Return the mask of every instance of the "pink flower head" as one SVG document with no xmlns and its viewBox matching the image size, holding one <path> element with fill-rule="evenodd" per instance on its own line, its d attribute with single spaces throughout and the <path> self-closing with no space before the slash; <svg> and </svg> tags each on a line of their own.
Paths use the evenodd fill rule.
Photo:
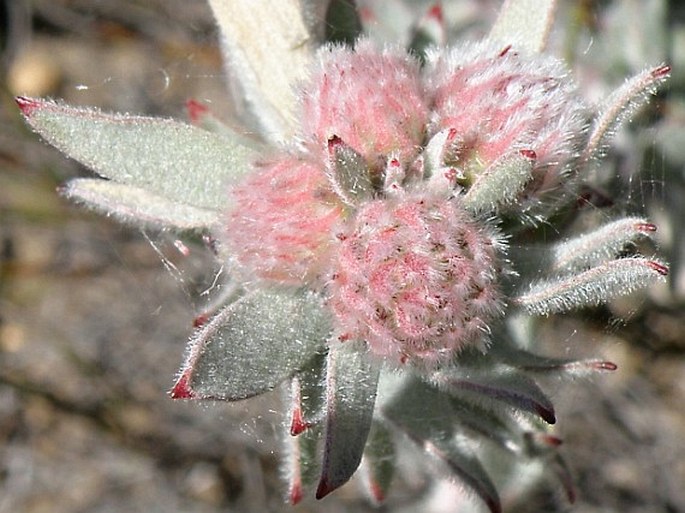
<svg viewBox="0 0 685 513">
<path fill-rule="evenodd" d="M 332 136 L 337 136 L 364 157 L 373 170 L 383 167 L 387 156 L 392 153 L 403 161 L 415 156 L 420 149 L 428 119 L 428 106 L 423 93 L 418 62 L 400 48 L 379 50 L 369 41 L 360 41 L 354 51 L 344 47 L 330 46 L 320 50 L 318 67 L 313 71 L 310 80 L 302 87 L 302 136 L 317 148 L 325 148 L 326 141 Z"/>
<path fill-rule="evenodd" d="M 371 353 L 402 363 L 407 362 L 428 367 L 447 361 L 465 346 L 480 345 L 487 339 L 488 325 L 501 311 L 501 295 L 496 284 L 500 267 L 497 251 L 500 242 L 494 232 L 485 224 L 477 221 L 460 207 L 458 199 L 422 192 L 411 192 L 394 197 L 371 201 L 362 207 L 346 233 L 340 235 L 341 241 L 330 282 L 328 303 L 334 314 L 341 340 L 354 339 L 367 341 Z"/>
<path fill-rule="evenodd" d="M 497 47 L 488 41 L 468 44 L 445 51 L 431 53 L 428 57 L 427 86 L 433 99 L 433 108 L 429 133 L 434 134 L 449 127 L 457 132 L 456 165 L 468 176 L 477 175 L 500 158 L 512 155 L 517 151 L 532 150 L 537 158 L 532 182 L 527 189 L 528 196 L 552 190 L 559 186 L 572 161 L 576 158 L 586 132 L 586 109 L 566 68 L 561 62 L 551 57 L 539 54 L 522 56 L 512 48 Z"/>
<path fill-rule="evenodd" d="M 227 214 L 224 231 L 225 241 L 239 268 L 247 271 L 257 278 L 297 285 L 316 281 L 329 252 L 332 227 L 337 221 L 341 213 L 341 209 L 329 187 L 324 174 L 319 167 L 304 157 L 283 154 L 276 158 L 257 163 L 253 172 L 246 181 L 232 189 L 230 203 L 234 208 Z"/>
</svg>

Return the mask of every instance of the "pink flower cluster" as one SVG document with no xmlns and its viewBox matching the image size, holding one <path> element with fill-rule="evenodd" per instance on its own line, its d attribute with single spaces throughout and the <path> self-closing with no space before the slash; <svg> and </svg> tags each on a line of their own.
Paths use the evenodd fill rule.
<svg viewBox="0 0 685 513">
<path fill-rule="evenodd" d="M 337 46 L 323 49 L 308 81 L 300 87 L 300 124 L 296 150 L 285 150 L 255 164 L 254 174 L 231 191 L 231 206 L 224 229 L 224 241 L 233 257 L 234 268 L 247 278 L 275 284 L 309 286 L 326 296 L 340 339 L 365 340 L 371 352 L 394 361 L 430 366 L 447 360 L 465 346 L 486 344 L 490 323 L 499 316 L 503 306 L 498 284 L 504 247 L 491 225 L 466 209 L 460 199 L 479 175 L 498 162 L 525 151 L 537 156 L 531 182 L 521 194 L 521 201 L 535 199 L 560 186 L 585 132 L 585 111 L 562 65 L 550 57 L 524 57 L 513 50 L 480 43 L 430 54 L 423 70 L 413 57 L 398 49 L 379 49 L 364 40 L 353 50 Z M 329 141 L 335 139 L 360 157 L 355 165 L 336 161 L 336 154 L 330 152 Z M 458 177 L 448 190 L 430 188 L 430 174 L 447 170 L 446 176 Z M 372 189 L 342 197 L 339 189 L 359 181 Z M 434 143 L 446 129 L 449 133 L 437 163 Z M 347 173 L 341 184 L 339 167 Z"/>
</svg>

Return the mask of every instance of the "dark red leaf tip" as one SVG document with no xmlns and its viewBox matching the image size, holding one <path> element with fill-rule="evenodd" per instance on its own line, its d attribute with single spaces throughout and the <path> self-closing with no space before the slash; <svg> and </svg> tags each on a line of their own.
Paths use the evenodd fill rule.
<svg viewBox="0 0 685 513">
<path fill-rule="evenodd" d="M 663 276 L 667 276 L 669 273 L 669 268 L 666 266 L 660 263 L 653 261 L 649 261 L 648 260 L 647 265 L 657 272 Z"/>
<path fill-rule="evenodd" d="M 21 96 L 15 97 L 15 101 L 20 109 L 24 115 L 28 117 L 32 116 L 34 112 L 40 108 L 41 104 L 39 101 L 27 97 Z"/>
<path fill-rule="evenodd" d="M 503 57 L 511 50 L 512 46 L 511 44 L 503 48 L 498 55 L 499 57 Z"/>
<path fill-rule="evenodd" d="M 197 328 L 201 327 L 206 324 L 209 319 L 210 315 L 209 313 L 205 312 L 196 316 L 193 320 L 193 328 Z"/>
<path fill-rule="evenodd" d="M 671 70 L 672 69 L 670 65 L 663 65 L 656 68 L 651 71 L 651 75 L 656 78 L 660 78 L 665 76 L 669 74 Z"/>
<path fill-rule="evenodd" d="M 335 150 L 340 146 L 344 144 L 341 138 L 334 134 L 330 136 L 329 135 L 327 142 L 328 147 L 329 151 L 333 151 Z"/>
<path fill-rule="evenodd" d="M 334 490 L 334 489 L 329 482 L 326 476 L 322 476 L 317 488 L 315 496 L 317 500 L 322 499 Z"/>
<path fill-rule="evenodd" d="M 194 99 L 190 99 L 186 101 L 186 110 L 190 121 L 194 123 L 198 123 L 202 117 L 206 115 L 209 111 L 208 107 L 200 102 Z"/>
<path fill-rule="evenodd" d="M 303 498 L 303 490 L 302 485 L 299 479 L 293 483 L 289 493 L 289 500 L 290 504 L 294 506 L 300 503 Z"/>
<path fill-rule="evenodd" d="M 500 503 L 498 498 L 494 497 L 487 497 L 485 500 L 487 506 L 491 513 L 502 513 L 502 508 L 501 503 Z"/>
<path fill-rule="evenodd" d="M 636 230 L 640 232 L 656 232 L 658 227 L 654 224 L 650 223 L 639 223 L 637 224 L 636 225 Z"/>
<path fill-rule="evenodd" d="M 301 408 L 297 405 L 293 410 L 290 431 L 291 436 L 297 436 L 301 434 L 311 426 L 304 420 Z"/>
<path fill-rule="evenodd" d="M 178 380 L 172 389 L 169 394 L 172 399 L 192 399 L 196 397 L 190 386 L 188 373 L 184 373 Z"/>
<path fill-rule="evenodd" d="M 533 160 L 537 160 L 537 155 L 535 151 L 531 149 L 521 149 L 519 153 L 526 158 Z"/>
<path fill-rule="evenodd" d="M 552 407 L 546 407 L 540 404 L 535 404 L 534 409 L 543 420 L 549 424 L 555 424 L 556 420 L 555 413 Z"/>
<path fill-rule="evenodd" d="M 618 367 L 615 363 L 608 361 L 596 361 L 591 363 L 591 365 L 594 369 L 602 371 L 615 371 L 619 368 Z"/>
<path fill-rule="evenodd" d="M 435 19 L 438 23 L 442 24 L 444 21 L 444 16 L 442 7 L 440 3 L 438 2 L 431 7 L 427 13 L 427 17 L 430 18 Z"/>
</svg>

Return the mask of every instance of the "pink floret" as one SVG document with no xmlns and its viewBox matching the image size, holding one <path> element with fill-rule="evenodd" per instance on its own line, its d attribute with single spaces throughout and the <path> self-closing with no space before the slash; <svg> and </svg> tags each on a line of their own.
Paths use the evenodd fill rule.
<svg viewBox="0 0 685 513">
<path fill-rule="evenodd" d="M 458 199 L 448 199 L 425 193 L 409 193 L 396 198 L 374 200 L 361 208 L 353 224 L 340 242 L 328 288 L 328 303 L 334 315 L 340 340 L 356 339 L 366 341 L 372 353 L 398 363 L 410 363 L 429 368 L 449 360 L 466 346 L 483 346 L 487 341 L 487 327 L 500 313 L 502 305 L 497 283 L 500 266 L 498 259 L 499 239 L 487 225 L 475 220 L 459 206 Z"/>
<path fill-rule="evenodd" d="M 231 191 L 229 204 L 234 205 L 224 220 L 225 241 L 237 267 L 249 276 L 285 284 L 311 284 L 316 281 L 329 257 L 331 241 L 331 229 L 340 218 L 341 208 L 329 188 L 328 183 L 321 168 L 305 158 L 285 154 L 276 158 L 258 163 L 250 177 Z"/>
</svg>

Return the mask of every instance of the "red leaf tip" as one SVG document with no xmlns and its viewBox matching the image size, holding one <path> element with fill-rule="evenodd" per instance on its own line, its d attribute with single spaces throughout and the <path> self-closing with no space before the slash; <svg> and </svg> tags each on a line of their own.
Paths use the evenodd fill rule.
<svg viewBox="0 0 685 513">
<path fill-rule="evenodd" d="M 656 78 L 659 78 L 664 77 L 670 73 L 672 69 L 670 65 L 661 65 L 651 71 L 651 75 Z"/>
<path fill-rule="evenodd" d="M 430 8 L 426 17 L 435 19 L 438 23 L 442 24 L 444 21 L 443 10 L 441 5 L 438 1 Z"/>
<path fill-rule="evenodd" d="M 594 361 L 596 362 L 592 362 L 591 366 L 596 370 L 605 371 L 613 371 L 617 370 L 618 366 L 614 363 L 609 361 Z"/>
<path fill-rule="evenodd" d="M 290 430 L 290 434 L 293 436 L 297 436 L 301 434 L 309 428 L 311 425 L 304 420 L 301 408 L 297 405 L 293 410 L 292 415 L 292 420 Z"/>
<path fill-rule="evenodd" d="M 192 123 L 198 123 L 203 116 L 209 112 L 209 108 L 205 105 L 194 99 L 190 99 L 186 101 L 186 110 L 189 118 Z"/>
<path fill-rule="evenodd" d="M 638 223 L 635 227 L 637 231 L 642 232 L 655 232 L 657 231 L 657 227 L 655 224 L 649 223 Z"/>
<path fill-rule="evenodd" d="M 41 103 L 37 100 L 30 98 L 22 96 L 15 97 L 15 101 L 20 109 L 24 115 L 28 117 L 32 116 L 34 112 L 40 108 Z"/>
<path fill-rule="evenodd" d="M 653 261 L 649 261 L 648 260 L 647 265 L 657 272 L 663 276 L 667 276 L 669 273 L 669 268 L 666 266 L 658 262 Z"/>
<path fill-rule="evenodd" d="M 556 424 L 556 418 L 554 410 L 550 407 L 546 407 L 540 404 L 535 404 L 534 409 L 543 420 L 549 424 Z"/>
<path fill-rule="evenodd" d="M 172 389 L 169 394 L 172 399 L 192 399 L 196 397 L 190 386 L 188 373 L 184 373 L 178 380 Z"/>
<path fill-rule="evenodd" d="M 318 501 L 323 498 L 333 491 L 334 489 L 329 482 L 326 476 L 322 476 L 317 489 L 315 497 Z"/>
<path fill-rule="evenodd" d="M 303 490 L 301 482 L 299 480 L 293 483 L 289 493 L 289 501 L 292 506 L 299 504 L 303 498 Z"/>
<path fill-rule="evenodd" d="M 382 488 L 379 483 L 375 480 L 371 480 L 369 483 L 369 491 L 371 495 L 373 500 L 378 505 L 382 504 L 385 500 L 385 494 Z"/>
<path fill-rule="evenodd" d="M 537 159 L 537 155 L 535 151 L 531 149 L 521 149 L 519 153 L 524 157 L 529 159 L 531 160 L 535 160 Z"/>
</svg>

